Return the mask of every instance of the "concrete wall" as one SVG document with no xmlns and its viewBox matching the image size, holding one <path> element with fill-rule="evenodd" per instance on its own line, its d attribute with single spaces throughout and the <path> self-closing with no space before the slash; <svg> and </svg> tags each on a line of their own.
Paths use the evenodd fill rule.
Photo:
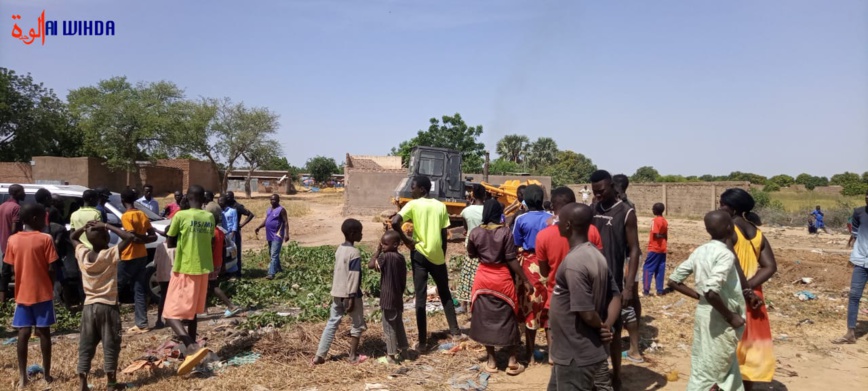
<svg viewBox="0 0 868 391">
<path fill-rule="evenodd" d="M 154 188 L 154 195 L 159 197 L 167 195 L 183 188 L 183 182 L 184 172 L 179 169 L 170 167 L 151 166 L 140 168 L 140 178 L 139 183 L 135 188 L 141 188 L 146 184 L 151 184 Z"/>
<path fill-rule="evenodd" d="M 34 182 L 32 168 L 31 164 L 24 162 L 0 162 L 0 182 L 7 183 L 12 183 L 25 184 Z"/>
<path fill-rule="evenodd" d="M 635 204 L 638 215 L 652 215 L 651 209 L 654 203 L 661 202 L 666 205 L 666 215 L 678 217 L 691 217 L 695 218 L 702 217 L 709 211 L 718 208 L 720 194 L 728 188 L 738 187 L 746 190 L 750 188 L 748 182 L 692 182 L 688 183 L 631 183 L 627 191 L 628 199 Z M 591 184 L 577 184 L 568 186 L 577 193 L 577 199 L 582 200 L 579 191 L 586 186 L 591 190 Z"/>
<path fill-rule="evenodd" d="M 219 193 L 221 186 L 219 175 L 210 162 L 208 162 L 186 159 L 165 159 L 157 161 L 157 166 L 176 168 L 183 172 L 183 176 L 181 186 L 178 190 L 185 191 L 192 184 L 196 184 L 214 192 Z"/>
<path fill-rule="evenodd" d="M 386 210 L 398 208 L 390 202 L 390 198 L 394 196 L 396 188 L 402 180 L 408 176 L 404 170 L 385 170 L 377 171 L 355 170 L 350 169 L 345 171 L 344 213 L 346 215 L 377 215 Z"/>
</svg>

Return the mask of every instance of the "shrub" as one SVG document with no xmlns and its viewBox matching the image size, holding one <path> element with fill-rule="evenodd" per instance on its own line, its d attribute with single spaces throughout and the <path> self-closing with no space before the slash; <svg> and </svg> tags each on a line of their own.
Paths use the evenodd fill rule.
<svg viewBox="0 0 868 391">
<path fill-rule="evenodd" d="M 856 182 L 850 182 L 844 184 L 841 193 L 846 196 L 857 196 L 866 194 L 866 191 L 868 191 L 868 183 Z"/>
<path fill-rule="evenodd" d="M 775 192 L 779 191 L 781 187 L 776 183 L 771 181 L 768 181 L 765 185 L 763 189 L 764 192 Z"/>
</svg>

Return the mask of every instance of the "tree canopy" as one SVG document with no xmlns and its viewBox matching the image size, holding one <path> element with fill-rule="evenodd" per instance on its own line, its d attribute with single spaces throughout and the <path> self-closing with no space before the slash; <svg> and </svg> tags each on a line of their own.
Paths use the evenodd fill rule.
<svg viewBox="0 0 868 391">
<path fill-rule="evenodd" d="M 11 70 L 0 67 L 0 161 L 30 161 L 33 156 L 45 155 L 62 156 L 79 156 L 82 140 L 72 123 L 65 103 L 59 99 L 51 89 L 47 89 L 40 83 L 36 83 L 29 74 L 20 75 Z"/>
<path fill-rule="evenodd" d="M 327 181 L 332 175 L 340 172 L 340 170 L 334 159 L 322 156 L 316 156 L 316 157 L 309 159 L 306 163 L 305 169 L 317 183 L 322 183 Z"/>
<path fill-rule="evenodd" d="M 530 169 L 532 171 L 538 171 L 556 162 L 559 150 L 556 141 L 549 137 L 539 137 L 538 139 L 529 145 L 527 154 L 526 155 L 526 164 Z"/>
<path fill-rule="evenodd" d="M 503 159 L 515 163 L 523 163 L 530 143 L 528 137 L 523 135 L 513 134 L 511 135 L 507 135 L 497 142 L 496 149 L 497 154 Z"/>
<path fill-rule="evenodd" d="M 592 173 L 597 170 L 597 166 L 588 158 L 581 154 L 568 150 L 558 152 L 557 158 L 554 164 L 547 167 L 543 170 L 543 174 L 552 177 L 552 186 L 561 186 L 569 184 L 582 183 L 588 182 Z"/>
<path fill-rule="evenodd" d="M 636 172 L 630 177 L 630 181 L 639 183 L 646 182 L 656 182 L 660 176 L 659 172 L 651 166 L 644 166 L 637 169 Z"/>
<path fill-rule="evenodd" d="M 416 136 L 401 143 L 391 151 L 392 155 L 401 156 L 404 164 L 408 164 L 410 153 L 415 146 L 423 146 L 447 148 L 462 152 L 462 171 L 466 173 L 482 171 L 485 147 L 483 143 L 477 142 L 483 131 L 481 124 L 473 127 L 467 125 L 459 113 L 452 116 L 442 116 L 442 122 L 436 118 L 430 118 L 428 130 L 419 130 Z"/>
<path fill-rule="evenodd" d="M 110 168 L 131 171 L 136 169 L 136 160 L 148 160 L 152 154 L 159 151 L 166 145 L 171 145 L 172 132 L 184 126 L 189 114 L 182 90 L 172 83 L 164 81 L 148 83 L 140 82 L 133 85 L 123 76 L 100 81 L 96 86 L 83 87 L 70 91 L 68 98 L 71 113 L 84 137 L 83 151 L 88 155 L 104 158 Z"/>
<path fill-rule="evenodd" d="M 511 173 L 517 173 L 522 171 L 522 167 L 518 163 L 508 160 L 502 158 L 498 158 L 490 162 L 489 169 L 489 174 L 499 175 L 503 175 Z"/>
</svg>

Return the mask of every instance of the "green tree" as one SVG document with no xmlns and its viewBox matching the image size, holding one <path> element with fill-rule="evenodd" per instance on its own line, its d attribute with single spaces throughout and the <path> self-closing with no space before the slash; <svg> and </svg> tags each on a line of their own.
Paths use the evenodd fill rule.
<svg viewBox="0 0 868 391">
<path fill-rule="evenodd" d="M 503 159 L 516 163 L 523 163 L 529 148 L 530 143 L 528 137 L 524 135 L 513 134 L 511 135 L 507 135 L 497 142 L 496 149 L 496 153 Z"/>
<path fill-rule="evenodd" d="M 657 182 L 664 183 L 672 183 L 687 182 L 687 180 L 684 176 L 680 175 L 662 175 L 657 178 Z"/>
<path fill-rule="evenodd" d="M 30 161 L 33 156 L 47 155 L 54 156 L 78 156 L 82 142 L 81 134 L 73 125 L 65 103 L 60 100 L 51 89 L 47 89 L 40 83 L 36 83 L 29 74 L 22 76 L 9 69 L 0 67 L 0 161 Z"/>
<path fill-rule="evenodd" d="M 474 127 L 467 126 L 461 115 L 457 113 L 453 116 L 442 116 L 442 122 L 436 118 L 431 118 L 428 130 L 418 132 L 416 136 L 401 143 L 391 151 L 392 155 L 401 157 L 404 165 L 408 164 L 411 150 L 416 146 L 423 146 L 447 148 L 462 152 L 462 171 L 466 173 L 475 172 L 481 172 L 484 159 L 485 145 L 477 141 L 483 130 L 482 126 L 478 125 Z"/>
<path fill-rule="evenodd" d="M 868 190 L 868 183 L 861 182 L 849 182 L 844 184 L 841 193 L 846 196 L 858 196 L 865 195 Z"/>
<path fill-rule="evenodd" d="M 559 152 L 557 144 L 554 139 L 547 137 L 539 137 L 536 141 L 530 144 L 528 148 L 527 158 L 526 162 L 528 167 L 535 172 L 540 172 L 543 168 L 555 163 Z"/>
<path fill-rule="evenodd" d="M 868 171 L 867 171 L 863 173 L 861 177 L 863 183 L 864 183 L 868 184 Z"/>
<path fill-rule="evenodd" d="M 287 161 L 286 157 L 280 156 L 276 156 L 271 159 L 267 161 L 262 165 L 261 169 L 265 170 L 282 171 L 292 171 L 293 169 L 292 165 Z"/>
<path fill-rule="evenodd" d="M 588 158 L 581 154 L 568 150 L 563 151 L 559 151 L 555 163 L 547 167 L 543 170 L 543 174 L 552 177 L 552 186 L 561 186 L 569 184 L 584 183 L 588 182 L 592 173 L 597 170 L 597 166 Z"/>
<path fill-rule="evenodd" d="M 332 175 L 340 172 L 338 166 L 333 158 L 330 158 L 322 156 L 316 156 L 316 157 L 309 159 L 306 163 L 305 169 L 313 178 L 317 183 L 322 183 L 327 181 Z"/>
<path fill-rule="evenodd" d="M 660 175 L 657 170 L 650 166 L 644 166 L 637 169 L 636 172 L 630 177 L 630 181 L 639 183 L 644 182 L 656 182 Z"/>
<path fill-rule="evenodd" d="M 136 161 L 150 159 L 152 154 L 161 150 L 173 137 L 173 132 L 185 126 L 190 114 L 187 110 L 189 106 L 185 104 L 183 91 L 171 82 L 162 81 L 149 83 L 141 82 L 133 85 L 123 76 L 100 81 L 96 86 L 82 87 L 71 91 L 68 96 L 70 110 L 84 136 L 83 150 L 87 155 L 104 158 L 110 168 L 125 170 L 129 172 L 136 170 Z"/>
<path fill-rule="evenodd" d="M 794 183 L 804 185 L 808 190 L 812 190 L 817 187 L 824 186 L 828 186 L 829 182 L 828 178 L 824 177 L 813 176 L 806 173 L 802 173 L 797 176 Z"/>
<path fill-rule="evenodd" d="M 795 179 L 791 176 L 783 174 L 779 174 L 781 175 L 776 175 L 770 178 L 769 177 L 769 182 L 775 183 L 779 187 L 789 187 L 795 183 Z"/>
<path fill-rule="evenodd" d="M 734 181 L 747 181 L 753 184 L 765 184 L 768 179 L 764 176 L 758 174 L 750 173 L 745 173 L 737 171 L 730 173 L 729 180 Z"/>
<path fill-rule="evenodd" d="M 187 154 L 208 160 L 222 174 L 220 191 L 225 192 L 228 185 L 228 173 L 234 170 L 240 159 L 244 159 L 246 154 L 257 160 L 259 155 L 253 151 L 263 151 L 273 147 L 279 150 L 280 144 L 274 139 L 279 123 L 279 116 L 265 108 L 254 107 L 250 108 L 241 103 L 234 103 L 228 98 L 221 99 L 203 99 L 197 102 L 185 102 L 184 106 L 187 118 L 170 137 L 170 141 L 164 145 L 164 149 L 168 150 L 171 156 Z M 267 160 L 254 162 L 258 165 L 266 164 Z"/>
<path fill-rule="evenodd" d="M 778 183 L 771 180 L 767 181 L 763 188 L 763 191 L 768 192 L 775 192 L 780 190 L 781 188 L 779 184 L 778 186 Z"/>
<path fill-rule="evenodd" d="M 521 166 L 517 163 L 503 158 L 499 158 L 490 162 L 489 169 L 490 174 L 498 175 L 502 175 L 510 173 L 517 173 L 522 171 Z"/>
<path fill-rule="evenodd" d="M 837 185 L 841 186 L 845 185 L 849 183 L 861 183 L 861 178 L 858 173 L 844 172 L 845 173 L 836 174 L 831 177 L 829 183 L 832 185 Z"/>
</svg>

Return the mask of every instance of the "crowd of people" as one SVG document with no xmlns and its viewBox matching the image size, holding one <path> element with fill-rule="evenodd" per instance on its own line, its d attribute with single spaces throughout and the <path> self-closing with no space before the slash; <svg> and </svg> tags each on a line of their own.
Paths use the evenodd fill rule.
<svg viewBox="0 0 868 391">
<path fill-rule="evenodd" d="M 14 277 L 15 310 L 11 325 L 18 330 L 17 354 L 20 373 L 19 388 L 26 388 L 28 343 L 34 329 L 40 340 L 44 379 L 51 383 L 51 327 L 55 322 L 55 284 L 65 280 L 62 259 L 68 255 L 73 256 L 81 273 L 81 329 L 77 370 L 82 390 L 88 390 L 88 376 L 97 346 L 103 343 L 105 372 L 110 390 L 124 387 L 116 381 L 122 334 L 119 303 L 119 287 L 131 287 L 134 295 L 134 326 L 126 331 L 128 335 L 151 331 L 147 314 L 149 288 L 145 269 L 149 261 L 147 245 L 156 241 L 158 233 L 142 209 L 146 208 L 172 220 L 163 233 L 167 240 L 155 248 L 153 258 L 161 291 L 155 328 L 170 327 L 182 344 L 178 352 L 184 359 L 178 370 L 179 375 L 188 373 L 206 357 L 209 351 L 197 344 L 197 315 L 205 313 L 207 296 L 214 295 L 227 307 L 224 316 L 233 317 L 241 311 L 219 287 L 216 280 L 225 271 L 235 278 L 241 277 L 241 252 L 230 254 L 225 251 L 225 241 L 233 239 L 240 250 L 242 229 L 255 216 L 235 199 L 231 191 L 214 203 L 214 194 L 197 185 L 190 186 L 186 193 L 174 191 L 174 201 L 161 210 L 151 185 L 144 185 L 142 197 L 129 188 L 120 193 L 123 210 L 119 226 L 108 224 L 106 205 L 112 193 L 103 188 L 85 190 L 68 219 L 62 218 L 60 199 L 43 188 L 35 192 L 35 203 L 25 203 L 25 189 L 18 184 L 9 186 L 9 199 L 0 206 L 0 252 L 4 261 L 0 278 L 0 303 L 4 303 L 9 284 Z M 289 240 L 287 214 L 280 204 L 280 196 L 274 194 L 265 220 L 255 233 L 265 227 L 271 256 L 270 278 L 282 270 L 279 257 L 281 244 Z M 75 295 L 76 287 L 62 286 L 60 296 Z M 110 232 L 118 237 L 117 245 L 110 246 Z M 235 266 L 227 271 L 224 261 L 234 261 Z M 64 225 L 66 219 L 70 226 L 70 233 Z M 247 218 L 239 223 L 239 216 Z"/>
<path fill-rule="evenodd" d="M 450 217 L 443 202 L 428 197 L 432 185 L 429 177 L 414 177 L 411 182 L 412 199 L 391 220 L 391 229 L 380 238 L 374 255 L 365 263 L 356 244 L 362 240 L 362 222 L 349 218 L 340 226 L 346 240 L 336 249 L 330 315 L 310 365 L 324 364 L 342 318 L 351 316 L 349 361 L 356 365 L 369 359 L 357 350 L 366 326 L 361 286 L 363 264 L 381 274 L 380 304 L 388 361 L 396 363 L 430 350 L 426 309 L 429 277 L 434 280 L 454 344 L 470 339 L 484 346 L 488 357 L 482 369 L 492 374 L 499 371 L 495 349 L 505 349 L 509 358 L 504 369 L 508 375 L 520 375 L 530 362 L 544 360 L 545 354 L 536 347 L 536 331 L 545 330 L 551 373 L 548 390 L 622 390 L 621 360 L 644 361 L 638 345 L 642 297 L 674 290 L 696 300 L 689 390 L 749 390 L 774 378 L 775 366 L 771 328 L 762 286 L 777 272 L 774 251 L 761 230 L 762 220 L 752 211 L 756 202 L 746 190 L 734 188 L 721 193 L 719 207 L 704 217 L 710 240 L 698 248 L 668 277 L 668 291 L 663 285 L 669 236 L 664 204 L 656 203 L 641 279 L 639 272 L 640 249 L 636 211 L 627 196 L 628 180 L 601 170 L 591 175 L 594 203 L 578 203 L 574 191 L 562 186 L 551 191 L 546 209 L 544 189 L 534 184 L 521 189 L 518 205 L 510 217 L 502 204 L 477 186 L 472 189 L 472 200 L 464 212 L 467 256 L 461 271 L 456 297 L 469 311 L 469 336 L 461 333 L 445 260 Z M 157 240 L 157 232 L 141 209 L 161 210 L 150 186 L 145 186 L 141 199 L 131 188 L 119 194 L 124 207 L 120 228 L 106 223 L 105 204 L 111 194 L 101 188 L 82 192 L 82 205 L 68 218 L 72 229 L 66 246 L 56 197 L 43 188 L 35 194 L 36 203 L 25 204 L 23 186 L 9 186 L 10 199 L 0 205 L 0 249 L 4 260 L 0 279 L 0 302 L 5 301 L 8 284 L 14 275 L 16 308 L 11 325 L 18 330 L 19 386 L 26 386 L 28 343 L 33 330 L 39 338 L 45 379 L 51 381 L 51 326 L 55 323 L 54 282 L 64 274 L 59 259 L 71 251 L 82 274 L 83 303 L 77 374 L 85 391 L 96 347 L 102 342 L 109 390 L 119 387 L 116 375 L 122 335 L 118 296 L 118 284 L 134 287 L 134 327 L 127 333 L 148 332 L 146 284 L 139 275 L 148 259 L 146 245 Z M 172 219 L 154 256 L 163 295 L 159 303 L 156 327 L 169 326 L 181 343 L 179 374 L 189 373 L 210 352 L 197 342 L 197 315 L 206 311 L 206 297 L 214 294 L 227 308 L 224 315 L 230 317 L 241 311 L 215 283 L 222 270 L 240 277 L 240 260 L 226 259 L 224 241 L 240 242 L 240 230 L 254 217 L 230 192 L 214 201 L 214 194 L 195 184 L 160 211 Z M 856 343 L 855 322 L 868 273 L 868 211 L 857 207 L 851 219 L 856 242 L 850 260 L 854 264 L 846 333 L 832 343 Z M 270 260 L 268 279 L 281 272 L 280 247 L 288 240 L 287 215 L 275 193 L 263 222 L 255 231 L 266 230 Z M 414 290 L 417 343 L 411 348 L 403 323 L 403 294 L 407 289 L 408 261 Z M 630 343 L 626 349 L 621 346 L 622 329 L 628 330 Z M 409 261 L 397 250 L 401 243 L 411 250 Z M 402 228 L 406 222 L 414 223 L 411 236 Z M 226 261 L 235 261 L 238 270 L 226 270 Z M 118 245 L 110 246 L 110 232 L 118 237 Z M 694 288 L 683 284 L 693 274 Z"/>
<path fill-rule="evenodd" d="M 627 198 L 628 178 L 600 170 L 592 174 L 593 203 L 577 202 L 575 192 L 563 186 L 552 190 L 548 206 L 541 187 L 534 185 L 520 187 L 517 201 L 507 209 L 478 185 L 472 189 L 469 204 L 461 214 L 465 223 L 467 256 L 461 267 L 455 298 L 469 309 L 469 337 L 460 331 L 444 265 L 449 216 L 443 203 L 427 197 L 432 185 L 426 176 L 413 177 L 411 184 L 412 199 L 392 220 L 392 229 L 384 234 L 368 266 L 382 273 L 381 302 L 389 362 L 395 362 L 429 351 L 425 299 L 429 274 L 434 280 L 454 343 L 469 338 L 485 347 L 487 356 L 483 371 L 499 372 L 495 349 L 504 349 L 509 357 L 504 371 L 511 376 L 524 372 L 526 364 L 546 357 L 536 346 L 536 330 L 545 330 L 551 374 L 548 390 L 622 390 L 621 361 L 644 362 L 639 346 L 641 298 L 675 291 L 697 300 L 694 322 L 694 338 L 688 390 L 749 390 L 773 380 L 776 360 L 762 285 L 776 273 L 775 253 L 760 228 L 762 220 L 752 211 L 756 203 L 749 192 L 739 188 L 727 189 L 720 197 L 719 209 L 709 212 L 704 220 L 709 241 L 695 250 L 665 281 L 668 225 L 661 202 L 654 205 L 645 261 L 639 274 L 640 247 L 635 206 Z M 368 358 L 356 351 L 366 326 L 359 300 L 363 260 L 353 244 L 361 240 L 361 223 L 349 218 L 342 227 L 347 241 L 337 250 L 331 315 L 311 365 L 323 364 L 341 318 L 348 313 L 352 317 L 350 363 L 360 363 Z M 868 240 L 857 241 L 851 260 L 855 265 L 846 334 L 834 343 L 855 343 L 855 320 L 861 293 L 867 280 Z M 418 342 L 411 350 L 401 320 L 402 304 L 399 299 L 406 286 L 405 260 L 396 250 L 400 242 L 409 248 L 414 289 Z M 868 231 L 868 215 L 862 207 L 853 212 L 853 232 Z M 621 333 L 625 327 L 629 334 L 629 347 L 621 348 Z M 402 228 L 404 222 L 413 222 L 412 238 Z M 690 274 L 695 280 L 693 289 L 683 284 Z"/>
</svg>

